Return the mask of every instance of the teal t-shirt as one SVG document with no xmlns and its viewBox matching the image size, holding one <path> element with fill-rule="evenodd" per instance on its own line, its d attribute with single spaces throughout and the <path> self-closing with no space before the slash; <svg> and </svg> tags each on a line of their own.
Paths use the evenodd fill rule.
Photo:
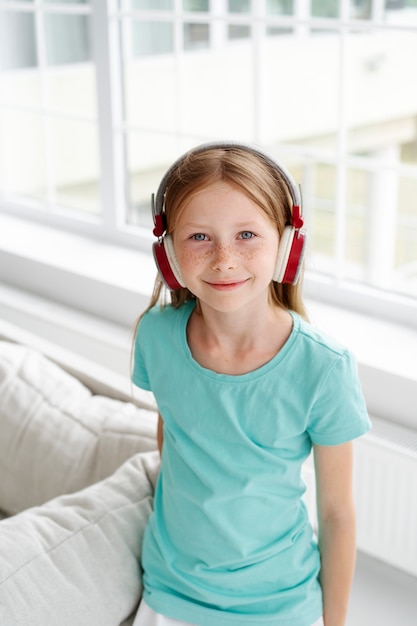
<svg viewBox="0 0 417 626">
<path fill-rule="evenodd" d="M 153 392 L 164 423 L 164 441 L 161 469 L 155 493 L 154 510 L 145 533 L 143 546 L 144 598 L 154 610 L 167 616 L 202 626 L 237 626 L 252 625 L 309 626 L 322 615 L 322 600 L 319 582 L 320 557 L 303 499 L 305 485 L 301 477 L 301 466 L 309 455 L 312 444 L 337 445 L 364 434 L 370 427 L 353 357 L 347 350 L 328 338 L 293 313 L 293 329 L 286 343 L 272 360 L 250 373 L 234 376 L 216 373 L 200 366 L 193 358 L 187 343 L 186 326 L 195 304 L 190 302 L 177 309 L 155 307 L 141 319 L 136 339 L 133 380 L 136 385 Z"/>
</svg>

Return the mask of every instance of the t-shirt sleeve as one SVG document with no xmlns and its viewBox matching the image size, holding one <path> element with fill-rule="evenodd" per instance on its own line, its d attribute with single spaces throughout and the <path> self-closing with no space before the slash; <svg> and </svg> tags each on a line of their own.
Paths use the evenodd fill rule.
<svg viewBox="0 0 417 626">
<path fill-rule="evenodd" d="M 151 391 L 150 383 L 146 365 L 146 360 L 144 355 L 145 351 L 146 343 L 145 318 L 142 318 L 137 329 L 135 340 L 134 349 L 133 370 L 132 377 L 133 383 L 139 387 L 148 391 Z"/>
<path fill-rule="evenodd" d="M 344 351 L 334 360 L 317 393 L 310 417 L 308 431 L 312 441 L 320 445 L 338 445 L 356 438 L 364 434 L 370 429 L 371 425 L 358 376 L 356 360 L 349 351 Z"/>
</svg>

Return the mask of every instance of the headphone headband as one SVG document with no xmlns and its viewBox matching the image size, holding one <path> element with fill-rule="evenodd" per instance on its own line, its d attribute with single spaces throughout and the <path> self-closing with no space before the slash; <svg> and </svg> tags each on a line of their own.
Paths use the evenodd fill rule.
<svg viewBox="0 0 417 626">
<path fill-rule="evenodd" d="M 166 229 L 166 223 L 164 211 L 164 203 L 167 184 L 171 175 L 184 160 L 190 156 L 214 149 L 240 149 L 250 153 L 262 159 L 271 167 L 279 172 L 285 181 L 293 203 L 293 221 L 292 225 L 296 228 L 301 228 L 303 224 L 302 213 L 302 202 L 300 189 L 295 183 L 292 177 L 286 168 L 272 159 L 269 155 L 259 148 L 252 145 L 238 142 L 228 141 L 224 142 L 220 141 L 215 141 L 202 144 L 190 150 L 178 158 L 165 173 L 159 185 L 156 195 L 152 194 L 152 213 L 155 226 L 154 231 L 154 235 L 158 237 L 162 236 Z"/>
</svg>

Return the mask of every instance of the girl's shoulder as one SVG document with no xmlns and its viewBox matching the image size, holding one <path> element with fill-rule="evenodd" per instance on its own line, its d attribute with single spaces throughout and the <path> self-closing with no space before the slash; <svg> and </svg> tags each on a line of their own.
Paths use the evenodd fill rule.
<svg viewBox="0 0 417 626">
<path fill-rule="evenodd" d="M 299 345 L 317 354 L 317 356 L 322 355 L 326 358 L 331 356 L 340 357 L 350 355 L 350 350 L 343 343 L 319 327 L 304 319 L 296 313 L 292 313 L 294 324 L 293 328 L 298 338 Z"/>
</svg>

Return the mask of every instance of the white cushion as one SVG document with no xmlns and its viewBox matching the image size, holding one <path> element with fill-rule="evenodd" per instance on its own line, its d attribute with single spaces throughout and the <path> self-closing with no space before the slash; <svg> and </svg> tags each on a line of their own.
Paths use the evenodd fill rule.
<svg viewBox="0 0 417 626">
<path fill-rule="evenodd" d="M 138 408 L 134 404 L 92 394 L 89 389 L 61 368 L 35 351 L 16 344 L 0 341 L 0 508 L 8 514 L 12 514 L 47 501 L 61 494 L 75 492 L 108 476 L 125 461 L 138 452 L 145 452 L 156 448 L 156 424 L 157 416 L 154 411 Z"/>
<path fill-rule="evenodd" d="M 0 522 L 0 624 L 10 626 L 117 626 L 131 623 L 130 615 L 135 611 L 141 591 L 140 568 L 139 564 L 143 531 L 152 508 L 152 494 L 159 464 L 158 451 L 135 455 L 109 478 L 78 493 L 60 497 L 42 506 L 31 509 Z"/>
</svg>

